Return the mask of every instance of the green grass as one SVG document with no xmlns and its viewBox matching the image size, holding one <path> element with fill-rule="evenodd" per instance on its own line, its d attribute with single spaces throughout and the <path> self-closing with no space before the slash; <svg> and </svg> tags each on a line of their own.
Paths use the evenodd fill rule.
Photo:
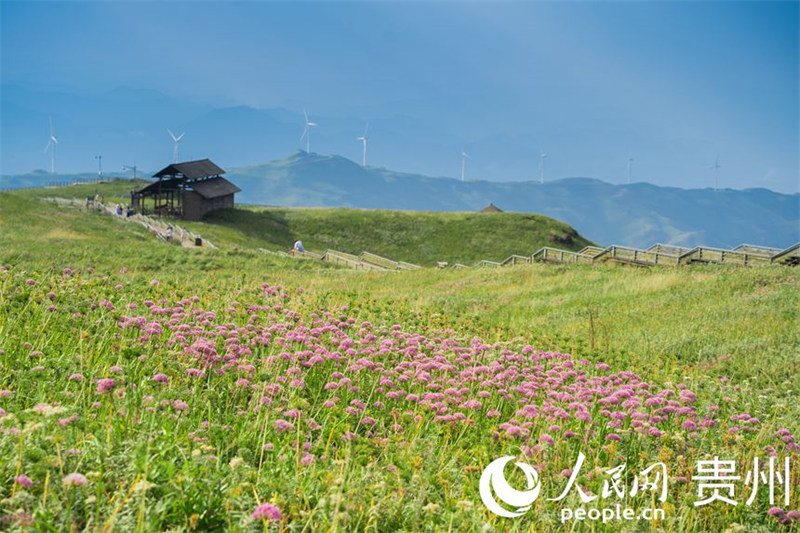
<svg viewBox="0 0 800 533">
<path fill-rule="evenodd" d="M 210 213 L 197 231 L 235 242 L 242 246 L 289 249 L 296 240 L 302 240 L 306 248 L 313 251 L 332 249 L 357 254 L 366 251 L 394 259 L 432 267 L 439 261 L 471 264 L 484 259 L 500 261 L 514 254 L 529 255 L 543 246 L 561 246 L 571 250 L 579 250 L 590 243 L 567 225 L 544 216 L 513 213 L 484 214 L 478 213 L 440 213 L 345 209 L 249 208 Z"/>
<path fill-rule="evenodd" d="M 247 231 L 243 219 L 198 223 L 196 230 L 219 245 L 221 250 L 185 249 L 155 240 L 141 229 L 106 216 L 39 202 L 36 196 L 56 196 L 53 190 L 0 194 L 0 267 L 0 335 L 0 389 L 13 391 L 0 405 L 9 415 L 0 420 L 0 517 L 23 511 L 43 531 L 101 530 L 109 523 L 118 531 L 260 530 L 553 531 L 642 529 L 641 524 L 559 523 L 558 505 L 539 499 L 528 515 L 511 521 L 487 513 L 476 492 L 481 469 L 497 456 L 514 455 L 538 468 L 548 497 L 564 484 L 558 472 L 572 466 L 579 450 L 596 469 L 627 463 L 636 468 L 664 460 L 671 474 L 666 520 L 657 527 L 666 531 L 777 530 L 763 493 L 753 505 L 693 507 L 696 486 L 676 482 L 674 476 L 691 476 L 695 461 L 713 456 L 737 460 L 741 468 L 771 447 L 786 455 L 774 433 L 781 427 L 800 434 L 800 327 L 800 275 L 796 269 L 776 266 L 750 269 L 701 265 L 677 269 L 535 265 L 497 269 L 358 272 L 257 253 L 248 244 L 265 241 L 288 228 L 314 228 L 323 220 L 340 219 L 343 228 L 370 228 L 345 240 L 379 243 L 377 224 L 401 223 L 405 214 L 357 211 L 271 209 L 247 215 L 264 225 L 277 213 L 294 220 Z M 226 345 L 217 328 L 235 326 L 244 340 L 254 328 L 282 322 L 290 329 L 312 323 L 327 312 L 334 319 L 353 318 L 346 335 L 370 347 L 369 332 L 388 342 L 392 325 L 429 339 L 448 338 L 467 347 L 475 337 L 492 346 L 481 355 L 483 364 L 504 361 L 503 349 L 518 353 L 526 345 L 637 373 L 656 391 L 685 385 L 696 394 L 698 411 L 719 407 L 718 425 L 691 442 L 686 431 L 667 423 L 661 440 L 642 436 L 624 427 L 619 444 L 602 439 L 609 430 L 600 421 L 589 427 L 598 433 L 584 442 L 559 438 L 544 419 L 534 419 L 531 443 L 501 435 L 496 425 L 513 417 L 518 405 L 492 397 L 483 402 L 503 413 L 497 420 L 471 414 L 471 425 L 441 425 L 423 406 L 389 404 L 385 410 L 368 407 L 377 395 L 379 371 L 357 371 L 331 362 L 301 371 L 306 387 L 293 390 L 286 381 L 272 408 L 253 411 L 264 391 L 236 385 L 241 376 L 258 385 L 296 374 L 282 354 L 297 354 L 309 349 L 303 342 L 256 344 L 240 360 L 254 366 L 254 373 L 232 371 L 200 381 L 184 374 L 196 362 L 174 342 L 172 326 L 202 327 L 220 350 Z M 289 409 L 301 409 L 324 429 L 275 432 L 273 422 Z M 216 314 L 204 327 L 195 313 L 172 318 L 147 311 L 147 299 L 160 308 L 180 304 Z M 118 326 L 125 315 L 163 322 L 163 331 L 141 341 L 138 328 Z M 376 423 L 372 437 L 344 408 L 354 399 L 363 399 Z M 249 519 L 253 508 L 270 500 L 285 514 L 281 523 L 265 524 Z M 334 370 L 352 378 L 362 391 L 324 389 Z M 741 426 L 729 417 L 746 412 L 761 420 L 753 432 L 728 430 Z M 62 476 L 75 470 L 89 477 L 88 488 L 62 487 Z M 414 360 L 392 349 L 386 356 L 365 355 L 388 366 Z M 98 394 L 92 379 L 115 377 L 120 383 L 112 394 Z M 555 433 L 556 445 L 525 454 L 541 433 Z M 408 261 L 399 236 L 386 251 L 370 250 Z M 320 336 L 324 349 L 344 351 L 334 333 Z M 32 477 L 35 485 L 27 490 L 12 481 L 19 473 Z M 303 443 L 317 459 L 310 465 L 301 464 Z M 335 394 L 342 400 L 330 411 L 320 403 Z M 157 372 L 170 376 L 169 387 L 151 381 Z M 418 394 L 429 391 L 423 383 L 410 383 L 405 387 Z M 188 414 L 175 413 L 175 400 L 188 402 Z M 478 215 L 451 215 L 457 227 Z M 597 494 L 603 479 L 581 480 Z M 560 425 L 580 433 L 587 429 L 570 420 Z M 56 414 L 36 413 L 35 405 L 47 404 Z M 796 477 L 792 503 L 786 510 L 799 508 Z M 425 226 L 448 226 L 432 214 Z M 79 419 L 62 427 L 56 421 L 75 414 Z M 265 297 L 261 283 L 281 288 Z M 638 509 L 650 504 L 633 499 L 624 503 Z M 69 374 L 85 374 L 84 382 L 68 381 Z M 404 425 L 404 433 L 388 432 L 393 423 Z M 347 430 L 359 436 L 355 441 L 341 440 Z M 441 356 L 454 364 L 458 360 L 449 351 Z M 793 472 L 800 456 L 791 451 Z M 582 507 L 572 495 L 567 505 Z M 271 307 L 247 312 L 249 305 Z M 135 485 L 145 478 L 151 488 Z M 371 329 L 357 330 L 367 320 Z"/>
</svg>

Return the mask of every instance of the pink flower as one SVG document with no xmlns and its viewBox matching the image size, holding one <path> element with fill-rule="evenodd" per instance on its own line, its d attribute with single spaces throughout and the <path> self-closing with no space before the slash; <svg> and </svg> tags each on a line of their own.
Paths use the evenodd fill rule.
<svg viewBox="0 0 800 533">
<path fill-rule="evenodd" d="M 62 482 L 64 486 L 68 487 L 73 486 L 87 486 L 88 482 L 87 478 L 83 475 L 79 473 L 71 473 L 64 477 Z"/>
<path fill-rule="evenodd" d="M 461 405 L 462 408 L 469 409 L 479 409 L 481 406 L 481 402 L 476 399 L 472 399 L 465 402 Z"/>
<path fill-rule="evenodd" d="M 161 383 L 168 383 L 170 379 L 166 375 L 161 373 L 157 373 L 152 377 L 152 381 L 153 381 Z"/>
<path fill-rule="evenodd" d="M 553 446 L 554 446 L 554 439 L 548 434 L 544 434 L 539 437 L 539 442 L 547 443 L 548 445 Z"/>
<path fill-rule="evenodd" d="M 532 405 L 524 405 L 521 409 L 517 411 L 517 415 L 529 419 L 536 417 L 539 415 L 538 409 Z"/>
<path fill-rule="evenodd" d="M 117 384 L 115 380 L 110 378 L 100 379 L 97 383 L 97 392 L 101 394 L 107 393 L 113 389 Z"/>
<path fill-rule="evenodd" d="M 79 420 L 79 416 L 76 414 L 74 414 L 69 417 L 61 419 L 58 422 L 59 426 L 65 427 L 78 420 Z"/>
<path fill-rule="evenodd" d="M 304 452 L 302 457 L 300 461 L 303 465 L 313 464 L 314 463 L 316 458 L 313 454 L 306 452 Z"/>
<path fill-rule="evenodd" d="M 79 373 L 76 373 L 69 376 L 68 380 L 72 381 L 76 381 L 80 382 L 84 380 L 85 379 L 83 375 Z"/>
<path fill-rule="evenodd" d="M 607 440 L 616 441 L 621 441 L 621 437 L 618 434 L 614 433 L 610 433 L 605 436 L 606 441 Z"/>
<path fill-rule="evenodd" d="M 252 518 L 258 520 L 275 520 L 273 521 L 281 520 L 283 516 L 280 510 L 275 506 L 269 503 L 259 505 L 252 514 Z"/>
<path fill-rule="evenodd" d="M 273 423 L 273 427 L 277 433 L 292 431 L 294 430 L 294 425 L 287 421 L 282 419 L 278 419 Z"/>
<path fill-rule="evenodd" d="M 21 486 L 26 487 L 30 487 L 34 484 L 33 483 L 31 479 L 24 475 L 20 475 L 20 476 L 15 477 L 15 482 Z"/>
<path fill-rule="evenodd" d="M 770 516 L 783 516 L 784 512 L 781 508 L 777 507 L 771 507 L 766 513 Z"/>
</svg>

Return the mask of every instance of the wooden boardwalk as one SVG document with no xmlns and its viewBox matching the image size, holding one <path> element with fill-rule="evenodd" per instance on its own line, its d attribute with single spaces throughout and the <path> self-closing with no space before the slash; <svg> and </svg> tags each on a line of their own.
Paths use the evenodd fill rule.
<svg viewBox="0 0 800 533">
<path fill-rule="evenodd" d="M 578 252 L 574 252 L 545 247 L 532 254 L 529 262 L 545 262 L 570 264 L 597 264 L 605 262 L 613 262 L 641 266 L 678 266 L 696 263 L 709 263 L 734 266 L 757 266 L 775 264 L 794 266 L 800 264 L 800 243 L 782 250 L 774 248 L 744 244 L 730 250 L 701 246 L 690 248 L 659 244 L 654 245 L 647 249 L 640 249 L 613 245 L 603 249 L 596 247 L 587 247 Z"/>
<path fill-rule="evenodd" d="M 707 263 L 731 266 L 758 266 L 774 264 L 793 266 L 800 264 L 800 243 L 786 249 L 780 249 L 751 245 L 741 245 L 729 250 L 702 246 L 690 248 L 659 244 L 643 249 L 613 245 L 606 248 L 588 246 L 576 252 L 549 247 L 544 247 L 529 256 L 513 255 L 502 261 L 482 260 L 470 266 L 461 263 L 449 264 L 443 261 L 438 264 L 439 268 L 461 269 L 466 268 L 497 268 L 537 263 L 576 264 L 592 265 L 606 263 L 615 263 L 646 267 L 651 266 L 679 266 L 701 263 Z M 284 256 L 332 263 L 359 270 L 399 271 L 421 269 L 419 265 L 393 260 L 368 252 L 356 255 L 334 250 L 327 250 L 323 253 L 305 252 L 272 252 L 261 249 L 262 252 Z"/>
<path fill-rule="evenodd" d="M 329 249 L 322 253 L 318 253 L 309 251 L 300 252 L 293 250 L 286 252 L 275 252 L 262 249 L 258 249 L 262 252 L 287 257 L 331 263 L 359 270 L 400 271 L 417 270 L 422 268 L 421 266 L 402 261 L 397 261 L 390 259 L 368 252 L 363 252 L 358 255 L 348 253 Z"/>
</svg>

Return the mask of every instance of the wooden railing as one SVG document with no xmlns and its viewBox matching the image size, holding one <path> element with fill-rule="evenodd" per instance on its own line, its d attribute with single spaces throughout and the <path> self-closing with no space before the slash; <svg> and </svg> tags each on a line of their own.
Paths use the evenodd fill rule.
<svg viewBox="0 0 800 533">
<path fill-rule="evenodd" d="M 689 248 L 671 245 L 667 245 L 658 243 L 648 248 L 647 251 L 659 253 L 669 255 L 679 256 L 691 250 Z"/>
<path fill-rule="evenodd" d="M 761 254 L 755 254 L 708 247 L 697 247 L 689 251 L 679 257 L 679 263 L 686 264 L 694 262 L 713 263 L 729 265 L 754 266 L 770 264 L 772 262 L 770 256 Z"/>
<path fill-rule="evenodd" d="M 618 262 L 645 266 L 666 265 L 674 266 L 678 264 L 678 257 L 675 255 L 638 249 L 629 247 L 615 246 L 610 246 L 593 258 L 594 262 L 611 260 Z"/>
<path fill-rule="evenodd" d="M 500 263 L 500 266 L 514 266 L 522 264 L 529 264 L 531 261 L 530 257 L 528 257 L 517 255 L 512 255 Z"/>
<path fill-rule="evenodd" d="M 770 257 L 783 251 L 782 249 L 748 244 L 741 244 L 736 247 L 732 249 L 732 251 L 741 252 L 752 254 L 765 255 Z"/>
<path fill-rule="evenodd" d="M 612 245 L 593 255 L 588 255 L 596 250 L 586 248 L 579 253 L 547 247 L 543 247 L 531 256 L 532 262 L 578 263 L 591 264 L 609 261 L 644 266 L 675 266 L 693 263 L 711 263 L 735 266 L 756 266 L 772 264 L 800 265 L 800 242 L 792 247 L 772 253 L 776 249 L 749 245 L 742 245 L 733 250 L 728 250 L 703 246 L 690 249 L 660 244 L 652 246 L 648 250 Z"/>
<path fill-rule="evenodd" d="M 800 243 L 774 254 L 771 258 L 771 262 L 785 265 L 796 266 L 800 264 Z"/>
<path fill-rule="evenodd" d="M 587 258 L 586 256 L 582 256 L 575 252 L 548 247 L 544 247 L 534 253 L 530 258 L 532 262 L 544 262 L 567 263 L 572 263 L 576 264 L 585 262 Z M 588 258 L 588 261 L 591 262 L 592 258 Z"/>
</svg>

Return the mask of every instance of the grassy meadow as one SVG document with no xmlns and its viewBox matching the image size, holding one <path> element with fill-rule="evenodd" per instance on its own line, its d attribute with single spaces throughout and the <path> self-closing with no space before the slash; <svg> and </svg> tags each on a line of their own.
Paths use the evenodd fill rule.
<svg viewBox="0 0 800 533">
<path fill-rule="evenodd" d="M 427 266 L 442 260 L 467 262 L 532 252 L 557 231 L 547 219 L 541 232 L 520 215 L 416 215 L 385 212 L 248 208 L 187 225 L 220 247 L 186 249 L 156 240 L 142 228 L 101 215 L 41 202 L 45 196 L 81 197 L 94 193 L 94 185 L 0 194 L 0 531 L 797 531 L 800 493 L 800 377 L 800 273 L 789 267 L 742 268 L 694 266 L 679 269 L 534 265 L 496 269 L 360 272 L 259 253 L 256 248 L 285 249 L 298 237 L 311 249 L 365 250 Z M 509 454 L 537 468 L 542 494 L 527 513 L 513 519 L 498 517 L 483 506 L 478 489 L 481 472 L 492 460 Z M 668 498 L 662 504 L 654 491 L 603 496 L 584 504 L 576 490 L 553 502 L 566 485 L 580 452 L 587 458 L 577 479 L 585 494 L 602 496 L 608 469 L 626 464 L 623 480 L 628 488 L 646 467 L 662 461 L 668 470 Z M 736 505 L 718 501 L 697 508 L 696 462 L 716 457 L 737 463 Z M 561 521 L 561 508 L 612 509 L 616 503 L 636 511 L 662 507 L 665 517 L 655 521 Z M 744 477 L 756 458 L 765 461 L 790 459 L 791 476 L 776 486 L 775 502 L 763 486 L 752 495 Z M 129 182 L 102 185 L 106 200 L 123 199 Z M 508 467 L 509 482 L 522 489 L 525 481 Z M 520 224 L 537 237 L 522 242 Z"/>
</svg>

